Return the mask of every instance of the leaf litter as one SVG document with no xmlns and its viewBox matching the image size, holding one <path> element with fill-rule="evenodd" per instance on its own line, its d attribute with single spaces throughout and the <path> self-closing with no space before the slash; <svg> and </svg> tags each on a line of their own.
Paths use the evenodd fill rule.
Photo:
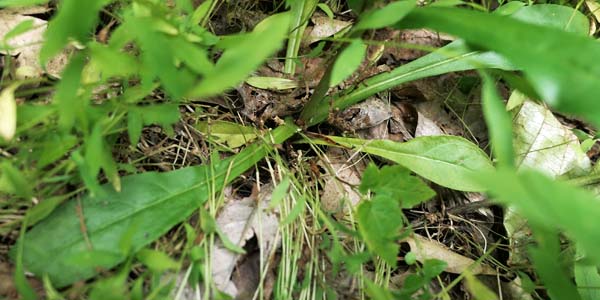
<svg viewBox="0 0 600 300">
<path fill-rule="evenodd" d="M 483 149 L 487 142 L 478 101 L 470 94 L 451 90 L 444 83 L 448 79 L 441 77 L 412 83 L 417 95 L 394 89 L 339 112 L 331 123 L 336 129 L 324 126 L 318 129 L 329 134 L 343 132 L 366 139 L 385 139 L 402 142 L 421 137 L 445 135 L 454 135 L 478 142 Z M 218 241 L 212 251 L 212 275 L 218 288 L 238 298 L 251 298 L 262 278 L 261 269 L 270 267 L 265 278 L 272 280 L 273 265 L 266 267 L 264 263 L 274 263 L 271 254 L 280 251 L 279 244 L 277 211 L 268 209 L 269 187 L 262 184 L 261 193 L 247 197 L 226 196 L 227 200 L 218 211 L 216 222 L 219 229 L 237 246 L 248 248 L 246 254 L 235 253 Z M 422 234 L 432 230 L 442 243 L 415 235 L 407 240 L 421 264 L 432 258 L 445 260 L 448 264 L 444 271 L 458 274 L 474 265 L 473 259 L 466 257 L 482 249 L 469 248 L 469 241 L 482 246 L 472 228 L 480 227 L 487 239 L 491 236 L 484 225 L 472 225 L 468 221 L 478 220 L 473 214 L 481 215 L 486 206 L 469 206 L 483 199 L 479 193 L 460 193 L 441 188 L 434 183 L 428 182 L 439 194 L 438 199 L 405 211 L 411 221 L 426 220 L 424 227 L 416 227 L 416 231 Z M 226 120 L 209 124 L 196 121 L 198 116 L 217 115 L 230 106 L 226 99 L 219 99 L 220 108 L 204 105 L 196 111 L 196 103 L 184 107 L 190 114 L 183 115 L 185 120 L 175 126 L 176 135 L 168 137 L 157 127 L 145 126 L 138 150 L 144 149 L 144 164 L 139 170 L 169 170 L 188 164 L 198 164 L 210 149 L 211 140 L 202 137 L 208 135 L 232 148 L 237 148 L 256 138 L 256 134 L 236 125 L 233 132 Z M 236 87 L 237 94 L 232 98 L 241 98 L 244 107 L 229 111 L 261 127 L 270 122 L 297 113 L 310 95 L 325 72 L 326 60 L 321 57 L 301 57 L 296 76 L 291 78 L 282 72 L 282 63 L 274 60 L 259 69 L 249 81 Z M 532 156 L 532 152 L 553 157 L 553 162 L 546 166 L 549 172 L 560 171 L 556 176 L 588 170 L 589 166 L 577 148 L 569 129 L 551 117 L 551 112 L 537 104 L 525 102 L 527 109 L 519 112 L 515 120 L 521 119 L 523 127 L 531 128 L 538 126 L 549 130 L 552 135 L 532 139 L 527 147 L 537 150 L 520 152 L 523 164 L 535 167 L 539 159 Z M 383 165 L 394 158 L 381 159 L 374 156 L 369 158 L 353 150 L 329 147 L 324 157 L 330 159 L 319 161 L 318 165 L 330 173 L 322 177 L 321 200 L 324 208 L 338 214 L 333 216 L 340 219 L 352 212 L 351 207 L 361 203 L 361 194 L 356 192 L 368 159 Z M 374 61 L 365 60 L 353 76 L 341 83 L 340 87 L 350 87 L 365 78 L 422 56 L 423 51 L 394 47 L 384 47 L 381 56 Z M 441 47 L 454 39 L 428 30 L 383 30 L 375 31 L 375 40 L 396 43 L 408 42 L 428 47 Z M 313 27 L 305 33 L 305 47 L 337 34 L 353 22 L 314 14 L 311 20 Z M 498 275 L 488 264 L 480 264 L 470 271 L 475 274 Z M 235 14 L 231 20 L 240 20 L 245 26 L 252 27 L 258 22 L 255 17 Z M 260 78 L 278 78 L 281 84 L 287 84 L 286 90 L 254 80 Z M 398 288 L 402 287 L 407 274 L 417 272 L 413 267 L 401 276 L 394 275 Z M 562 156 L 547 149 L 544 139 L 552 140 L 550 148 L 560 149 Z M 380 53 L 381 49 L 369 46 L 367 55 Z M 453 209 L 462 210 L 458 219 L 450 215 Z M 539 114 L 544 115 L 543 125 L 537 124 Z M 350 205 L 341 205 L 343 198 L 349 199 Z M 433 175 L 420 171 L 422 176 L 427 178 Z M 455 238 L 460 234 L 467 236 L 462 240 Z M 528 129 L 523 135 L 535 135 Z M 257 179 L 246 174 L 245 180 Z M 222 119 L 234 120 L 230 114 Z M 526 123 L 528 116 L 535 124 Z M 311 151 L 302 149 L 302 156 Z M 26 57 L 22 52 L 17 58 Z M 332 86 L 332 92 L 340 88 Z M 564 144 L 558 144 L 561 137 Z"/>
</svg>

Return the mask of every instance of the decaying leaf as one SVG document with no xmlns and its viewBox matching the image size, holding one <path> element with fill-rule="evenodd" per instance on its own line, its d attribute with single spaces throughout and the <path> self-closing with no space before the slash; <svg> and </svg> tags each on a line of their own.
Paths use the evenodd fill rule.
<svg viewBox="0 0 600 300">
<path fill-rule="evenodd" d="M 468 258 L 453 251 L 446 246 L 436 241 L 433 241 L 417 234 L 413 234 L 411 237 L 406 239 L 406 241 L 410 246 L 411 252 L 415 253 L 418 261 L 423 262 L 428 259 L 438 259 L 446 262 L 447 264 L 445 271 L 451 273 L 460 274 L 466 270 L 468 270 L 475 275 L 495 275 L 498 273 L 489 266 L 481 264 L 476 264 L 474 260 Z"/>
<path fill-rule="evenodd" d="M 345 211 L 343 209 L 349 207 L 345 205 L 347 202 L 353 207 L 361 200 L 361 195 L 354 188 L 360 184 L 362 174 L 365 168 L 365 164 L 360 158 L 359 154 L 355 152 L 351 153 L 341 149 L 333 147 L 329 149 L 324 157 L 326 161 L 322 159 L 321 163 L 326 170 L 330 170 L 334 173 L 325 178 L 325 184 L 321 198 L 321 204 L 326 211 L 335 212 Z"/>
<path fill-rule="evenodd" d="M 591 164 L 588 158 L 581 148 L 579 141 L 572 131 L 563 125 L 553 116 L 552 112 L 541 104 L 537 104 L 531 101 L 525 101 L 522 106 L 514 111 L 515 116 L 514 121 L 514 127 L 515 131 L 514 144 L 515 150 L 517 154 L 517 165 L 521 167 L 528 167 L 537 169 L 547 174 L 552 177 L 555 177 L 570 173 L 574 175 L 581 174 L 589 171 Z"/>
<path fill-rule="evenodd" d="M 227 237 L 231 241 L 239 247 L 244 247 L 249 239 L 256 236 L 263 256 L 261 261 L 266 262 L 272 251 L 279 244 L 279 237 L 277 234 L 279 222 L 277 216 L 268 210 L 272 188 L 271 186 L 263 186 L 256 199 L 252 196 L 241 199 L 230 199 L 221 211 L 216 220 L 217 226 Z M 231 280 L 232 274 L 241 255 L 230 250 L 225 247 L 222 242 L 217 242 L 213 248 L 211 254 L 212 275 L 217 288 L 229 294 L 234 296 L 238 294 L 238 288 Z"/>
<path fill-rule="evenodd" d="M 18 64 L 17 73 L 29 77 L 34 77 L 47 73 L 55 77 L 59 77 L 59 75 L 67 61 L 67 56 L 64 52 L 48 62 L 45 69 L 39 64 L 39 56 L 47 25 L 47 21 L 30 16 L 22 15 L 28 11 L 12 10 L 0 10 L 0 53 L 5 55 L 18 56 L 15 60 Z M 5 40 L 6 35 L 12 31 L 15 27 L 24 22 L 31 22 L 28 30 L 20 34 L 12 36 Z"/>
<path fill-rule="evenodd" d="M 302 42 L 305 46 L 321 40 L 328 37 L 332 36 L 337 33 L 347 28 L 352 24 L 351 22 L 334 19 L 332 19 L 327 16 L 320 14 L 315 14 L 311 19 L 314 25 L 306 29 L 304 38 Z"/>
<path fill-rule="evenodd" d="M 372 97 L 364 101 L 354 105 L 335 115 L 330 121 L 334 126 L 347 131 L 354 131 L 374 127 L 389 119 L 392 115 L 391 108 L 389 104 L 375 97 Z"/>
<path fill-rule="evenodd" d="M 560 123 L 549 109 L 530 100 L 526 100 L 513 110 L 514 117 L 513 121 L 514 135 L 513 142 L 517 158 L 517 166 L 521 168 L 525 167 L 539 170 L 554 178 L 559 176 L 571 174 L 575 175 L 588 172 L 591 167 L 590 160 L 581 148 L 579 141 L 573 132 L 568 128 Z M 513 265 L 527 264 L 527 248 L 531 242 L 531 232 L 526 220 L 510 205 L 505 211 L 504 223 L 511 247 L 509 263 Z"/>
<path fill-rule="evenodd" d="M 415 137 L 424 136 L 432 136 L 441 135 L 445 134 L 439 126 L 432 120 L 426 117 L 418 111 L 418 121 L 417 126 L 415 132 Z"/>
</svg>

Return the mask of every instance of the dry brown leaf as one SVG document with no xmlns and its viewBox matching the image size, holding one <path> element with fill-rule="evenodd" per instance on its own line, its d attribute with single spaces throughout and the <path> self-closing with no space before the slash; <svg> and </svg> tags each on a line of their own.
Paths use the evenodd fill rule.
<svg viewBox="0 0 600 300">
<path fill-rule="evenodd" d="M 419 112 L 418 113 L 418 119 L 417 126 L 415 132 L 415 137 L 424 136 L 432 136 L 443 135 L 444 133 L 442 130 L 436 123 Z"/>
<path fill-rule="evenodd" d="M 422 236 L 415 234 L 413 236 L 405 240 L 410 245 L 411 251 L 415 253 L 418 261 L 422 262 L 428 259 L 438 259 L 446 262 L 447 264 L 445 271 L 450 273 L 459 274 L 463 272 L 464 270 L 469 269 L 472 274 L 477 275 L 497 275 L 496 271 L 490 267 L 482 264 L 476 265 L 474 260 L 466 257 L 455 252 L 439 242 L 430 240 Z"/>
<path fill-rule="evenodd" d="M 39 56 L 47 25 L 47 21 L 30 16 L 24 15 L 18 10 L 0 10 L 0 40 L 16 26 L 21 23 L 29 20 L 33 22 L 33 28 L 26 32 L 10 39 L 6 41 L 9 51 L 0 50 L 0 53 L 5 55 L 18 56 L 15 60 L 18 65 L 17 73 L 25 77 L 35 77 L 43 75 L 44 71 L 39 62 Z M 57 78 L 68 61 L 67 54 L 63 52 L 49 61 L 46 67 L 46 73 Z"/>
<path fill-rule="evenodd" d="M 361 195 L 353 188 L 361 183 L 361 175 L 365 168 L 364 162 L 358 159 L 356 155 L 353 156 L 342 149 L 332 147 L 327 150 L 325 157 L 327 161 L 322 160 L 320 163 L 326 170 L 329 170 L 334 173 L 325 177 L 325 185 L 321 199 L 321 203 L 324 210 L 331 212 L 344 212 L 344 208 L 348 209 L 343 200 L 346 199 L 353 208 L 361 199 Z"/>
<path fill-rule="evenodd" d="M 332 36 L 337 33 L 348 27 L 352 24 L 351 22 L 334 19 L 328 17 L 323 15 L 315 14 L 311 19 L 314 25 L 311 27 L 307 27 L 302 43 L 306 46 L 323 39 Z"/>
<path fill-rule="evenodd" d="M 231 241 L 239 247 L 244 247 L 247 241 L 256 235 L 260 247 L 264 256 L 262 260 L 264 262 L 268 261 L 268 257 L 273 249 L 279 242 L 278 229 L 279 221 L 276 215 L 268 210 L 272 190 L 272 186 L 264 186 L 256 200 L 253 196 L 240 199 L 230 199 L 225 205 L 216 220 L 217 226 L 227 237 Z M 242 256 L 224 247 L 222 243 L 218 242 L 214 246 L 211 253 L 212 276 L 217 288 L 229 294 L 234 296 L 238 294 L 238 289 L 231 280 L 232 274 L 239 260 Z"/>
<path fill-rule="evenodd" d="M 378 125 L 391 118 L 392 114 L 391 108 L 389 104 L 378 98 L 374 97 L 371 97 L 366 100 L 351 106 L 335 115 L 330 122 L 333 125 L 341 129 L 348 131 L 354 131 L 373 127 Z"/>
</svg>

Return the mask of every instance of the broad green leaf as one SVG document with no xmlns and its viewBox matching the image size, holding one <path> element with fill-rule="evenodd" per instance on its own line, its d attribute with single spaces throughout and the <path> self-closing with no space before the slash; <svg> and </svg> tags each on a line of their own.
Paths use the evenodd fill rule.
<svg viewBox="0 0 600 300">
<path fill-rule="evenodd" d="M 45 4 L 46 3 L 50 1 L 48 0 L 0 0 L 0 7 L 12 7 L 29 6 Z"/>
<path fill-rule="evenodd" d="M 86 1 L 72 0 L 62 0 L 59 6 L 59 9 L 55 16 L 49 23 L 46 33 L 46 39 L 40 54 L 40 60 L 43 65 L 51 58 L 60 52 L 67 44 L 70 39 L 74 39 L 80 42 L 87 42 L 92 36 L 92 30 L 98 19 L 99 12 L 101 8 L 111 2 L 111 0 L 90 0 Z"/>
<path fill-rule="evenodd" d="M 481 191 L 485 190 L 484 186 L 473 180 L 472 176 L 482 171 L 492 171 L 493 167 L 487 155 L 477 146 L 463 138 L 455 136 L 428 136 L 418 137 L 407 142 L 401 143 L 385 140 L 367 140 L 329 136 L 332 141 L 344 147 L 351 147 L 356 150 L 383 157 L 399 164 L 409 169 L 419 175 L 440 185 L 458 190 L 469 191 Z"/>
<path fill-rule="evenodd" d="M 402 211 L 398 202 L 390 197 L 383 195 L 377 195 L 369 201 L 364 201 L 358 206 L 356 216 L 357 218 L 359 231 L 364 240 L 371 251 L 379 256 L 387 263 L 392 266 L 396 265 L 399 246 L 396 239 L 402 226 Z"/>
<path fill-rule="evenodd" d="M 575 261 L 573 271 L 574 271 L 575 281 L 582 299 L 587 300 L 600 299 L 600 276 L 597 265 L 587 263 L 585 259 L 585 254 L 577 246 L 577 260 Z"/>
<path fill-rule="evenodd" d="M 83 55 L 76 55 L 70 59 L 69 63 L 65 68 L 62 74 L 62 78 L 57 85 L 55 94 L 53 98 L 54 103 L 56 103 L 59 114 L 59 127 L 63 130 L 68 131 L 74 126 L 78 115 L 82 118 L 86 118 L 83 113 L 87 104 L 86 94 L 81 95 L 79 92 L 82 72 L 85 63 Z"/>
<path fill-rule="evenodd" d="M 130 107 L 128 114 L 128 130 L 132 143 L 137 143 L 141 130 L 144 125 L 160 125 L 167 134 L 170 135 L 174 134 L 172 126 L 180 119 L 180 114 L 178 105 L 174 104 L 152 104 L 154 105 Z"/>
<path fill-rule="evenodd" d="M 529 23 L 563 30 L 581 35 L 587 35 L 587 31 L 589 30 L 589 22 L 587 17 L 578 11 L 567 6 L 554 4 L 547 4 L 543 5 L 536 5 L 529 7 L 531 8 L 517 10 L 511 17 L 518 20 Z M 557 20 L 565 20 L 561 21 L 557 22 Z"/>
<path fill-rule="evenodd" d="M 125 260 L 125 255 L 119 250 L 122 236 L 128 235 L 131 251 L 138 251 L 186 218 L 208 199 L 211 191 L 218 191 L 265 156 L 270 146 L 260 143 L 249 146 L 237 155 L 225 160 L 214 162 L 214 166 L 200 166 L 190 167 L 167 173 L 147 172 L 122 178 L 122 192 L 115 192 L 111 186 L 103 185 L 101 196 L 94 198 L 87 196 L 81 198 L 82 212 L 86 227 L 86 233 L 81 232 L 81 224 L 77 212 L 78 201 L 68 201 L 54 210 L 52 214 L 30 230 L 22 241 L 24 246 L 23 261 L 26 269 L 40 276 L 46 273 L 56 287 L 64 287 L 76 281 L 86 279 L 95 275 L 97 271 L 96 267 L 73 265 L 69 264 L 69 258 L 88 250 L 84 233 L 95 250 L 114 253 L 115 257 L 107 267 L 113 266 Z M 273 141 L 279 144 L 296 132 L 297 126 L 285 125 L 273 131 Z M 129 228 L 139 228 L 133 231 Z"/>
<path fill-rule="evenodd" d="M 492 149 L 500 167 L 505 167 L 514 168 L 515 162 L 514 155 L 511 118 L 497 92 L 495 82 L 486 73 L 482 73 L 483 79 L 482 104 L 484 116 L 492 145 Z"/>
<path fill-rule="evenodd" d="M 423 262 L 423 267 L 422 271 L 424 276 L 427 280 L 433 279 L 439 275 L 447 268 L 448 264 L 445 262 L 441 260 L 437 259 L 428 259 Z"/>
<path fill-rule="evenodd" d="M 254 76 L 247 79 L 246 82 L 247 84 L 257 88 L 269 90 L 283 90 L 297 88 L 299 84 L 295 80 L 291 79 L 275 77 L 268 77 Z"/>
<path fill-rule="evenodd" d="M 495 200 L 507 206 L 514 206 L 518 212 L 524 216 L 532 227 L 544 228 L 564 231 L 570 237 L 581 245 L 581 249 L 595 262 L 600 262 L 600 232 L 596 230 L 597 222 L 600 217 L 600 200 L 589 192 L 560 181 L 555 181 L 538 172 L 523 170 L 518 173 L 511 171 L 499 169 L 497 172 L 491 173 L 480 172 L 477 176 L 476 180 L 486 187 Z"/>
<path fill-rule="evenodd" d="M 395 86 L 418 79 L 453 72 L 469 70 L 477 68 L 493 68 L 505 70 L 515 70 L 515 66 L 506 59 L 493 52 L 470 51 L 463 40 L 458 40 L 434 52 L 396 68 L 389 72 L 385 72 L 371 77 L 358 84 L 355 89 L 338 94 L 331 97 L 311 98 L 305 107 L 300 118 L 308 125 L 314 125 L 326 120 L 333 101 L 333 109 L 343 109 L 369 97 Z M 554 6 L 550 9 L 540 8 L 547 4 L 522 7 L 519 11 L 538 10 L 547 10 L 549 14 L 545 18 L 552 21 L 555 27 L 563 27 L 571 21 L 572 17 L 566 18 L 567 13 L 553 13 L 560 10 L 568 11 L 576 18 L 586 18 L 578 12 L 570 8 L 562 6 Z M 522 21 L 535 22 L 537 21 L 524 18 L 538 14 L 523 12 Z M 588 27 L 572 27 L 579 34 L 586 34 Z"/>
<path fill-rule="evenodd" d="M 230 47 L 226 48 L 222 55 L 217 62 L 214 69 L 194 88 L 190 95 L 196 97 L 203 97 L 215 95 L 242 82 L 249 74 L 257 68 L 278 49 L 280 48 L 283 41 L 287 36 L 290 19 L 289 13 L 279 13 L 271 16 L 260 22 L 251 33 L 242 36 Z"/>
<path fill-rule="evenodd" d="M 341 52 L 336 59 L 333 65 L 329 86 L 332 87 L 337 85 L 354 73 L 360 66 L 365 57 L 367 45 L 363 43 L 361 39 L 355 39 L 345 48 Z"/>
<path fill-rule="evenodd" d="M 416 2 L 411 0 L 403 0 L 399 1 L 393 2 L 381 8 L 374 9 L 363 13 L 359 18 L 359 22 L 354 26 L 354 30 L 377 29 L 392 25 L 400 21 L 405 16 L 416 6 Z"/>
<path fill-rule="evenodd" d="M 269 203 L 269 208 L 274 208 L 278 207 L 280 203 L 284 200 L 285 196 L 287 195 L 290 184 L 290 178 L 286 175 L 275 187 L 271 195 L 271 199 Z"/>
<path fill-rule="evenodd" d="M 495 300 L 499 297 L 493 292 L 485 285 L 474 276 L 469 270 L 465 270 L 464 275 L 465 275 L 466 285 L 467 289 L 473 297 L 474 300 Z"/>
<path fill-rule="evenodd" d="M 31 182 L 29 182 L 27 178 L 23 173 L 23 172 L 14 166 L 7 160 L 4 160 L 0 165 L 1 176 L 0 179 L 0 190 L 4 192 L 11 193 L 29 200 L 32 198 L 33 194 Z"/>
<path fill-rule="evenodd" d="M 600 66 L 589 62 L 600 60 L 600 44 L 592 38 L 546 26 L 535 25 L 503 16 L 452 8 L 423 8 L 414 10 L 401 22 L 403 27 L 426 27 L 454 34 L 479 47 L 499 53 L 524 72 L 537 93 L 550 105 L 561 111 L 580 115 L 596 124 L 600 124 L 600 104 L 595 97 L 600 94 Z"/>
<path fill-rule="evenodd" d="M 215 138 L 217 142 L 223 143 L 227 144 L 230 148 L 237 148 L 253 141 L 257 136 L 257 129 L 248 126 L 244 126 L 239 124 L 225 121 L 211 121 L 209 122 L 198 122 L 195 127 L 201 132 Z"/>
<path fill-rule="evenodd" d="M 401 208 L 411 208 L 434 197 L 436 193 L 419 178 L 411 175 L 409 170 L 400 166 L 388 166 L 378 169 L 374 164 L 370 164 L 364 171 L 362 180 L 359 189 L 361 193 L 365 194 L 370 190 L 374 192 L 378 195 L 385 195 L 400 202 Z"/>
<path fill-rule="evenodd" d="M 14 84 L 10 86 L 3 89 L 0 93 L 0 135 L 4 141 L 10 141 L 16 133 L 17 121 L 17 108 L 16 101 L 14 95 L 15 90 L 18 88 L 18 84 Z"/>
<path fill-rule="evenodd" d="M 536 272 L 547 289 L 551 299 L 573 299 L 577 300 L 581 298 L 576 288 L 562 263 L 560 244 L 557 231 L 537 228 L 534 231 L 538 242 L 536 247 L 530 247 L 529 251 L 531 255 Z"/>
</svg>

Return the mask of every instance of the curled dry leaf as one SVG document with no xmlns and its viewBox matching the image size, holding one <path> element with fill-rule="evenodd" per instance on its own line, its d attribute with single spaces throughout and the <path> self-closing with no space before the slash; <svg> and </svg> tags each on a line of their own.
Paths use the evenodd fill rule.
<svg viewBox="0 0 600 300">
<path fill-rule="evenodd" d="M 47 21 L 34 17 L 21 14 L 21 10 L 0 10 L 0 46 L 0 53 L 5 55 L 18 56 L 15 60 L 18 64 L 17 73 L 25 77 L 35 77 L 46 73 L 57 78 L 67 62 L 67 56 L 64 52 L 54 58 L 47 63 L 45 72 L 39 61 L 39 56 L 44 34 L 47 27 Z M 4 41 L 4 37 L 16 26 L 24 21 L 31 21 L 32 25 L 31 29 L 21 34 Z"/>
<path fill-rule="evenodd" d="M 439 242 L 430 240 L 417 234 L 414 234 L 405 240 L 410 246 L 411 252 L 415 253 L 418 261 L 422 262 L 428 259 L 438 259 L 446 262 L 447 264 L 445 271 L 450 273 L 459 274 L 463 273 L 467 269 L 474 275 L 494 275 L 498 274 L 495 270 L 488 266 L 483 264 L 478 264 L 473 260 L 457 253 L 453 251 L 446 246 Z"/>
<path fill-rule="evenodd" d="M 258 195 L 258 200 L 251 196 L 241 199 L 230 199 L 225 205 L 216 220 L 217 226 L 227 237 L 231 241 L 240 247 L 244 247 L 247 241 L 256 235 L 260 247 L 264 256 L 261 261 L 266 262 L 273 249 L 279 244 L 279 237 L 277 234 L 279 222 L 277 216 L 268 210 L 268 207 L 272 190 L 272 186 L 263 186 L 261 191 Z M 238 295 L 238 289 L 231 280 L 232 274 L 241 255 L 228 249 L 220 242 L 214 245 L 211 255 L 212 275 L 217 288 L 231 295 Z"/>
</svg>

